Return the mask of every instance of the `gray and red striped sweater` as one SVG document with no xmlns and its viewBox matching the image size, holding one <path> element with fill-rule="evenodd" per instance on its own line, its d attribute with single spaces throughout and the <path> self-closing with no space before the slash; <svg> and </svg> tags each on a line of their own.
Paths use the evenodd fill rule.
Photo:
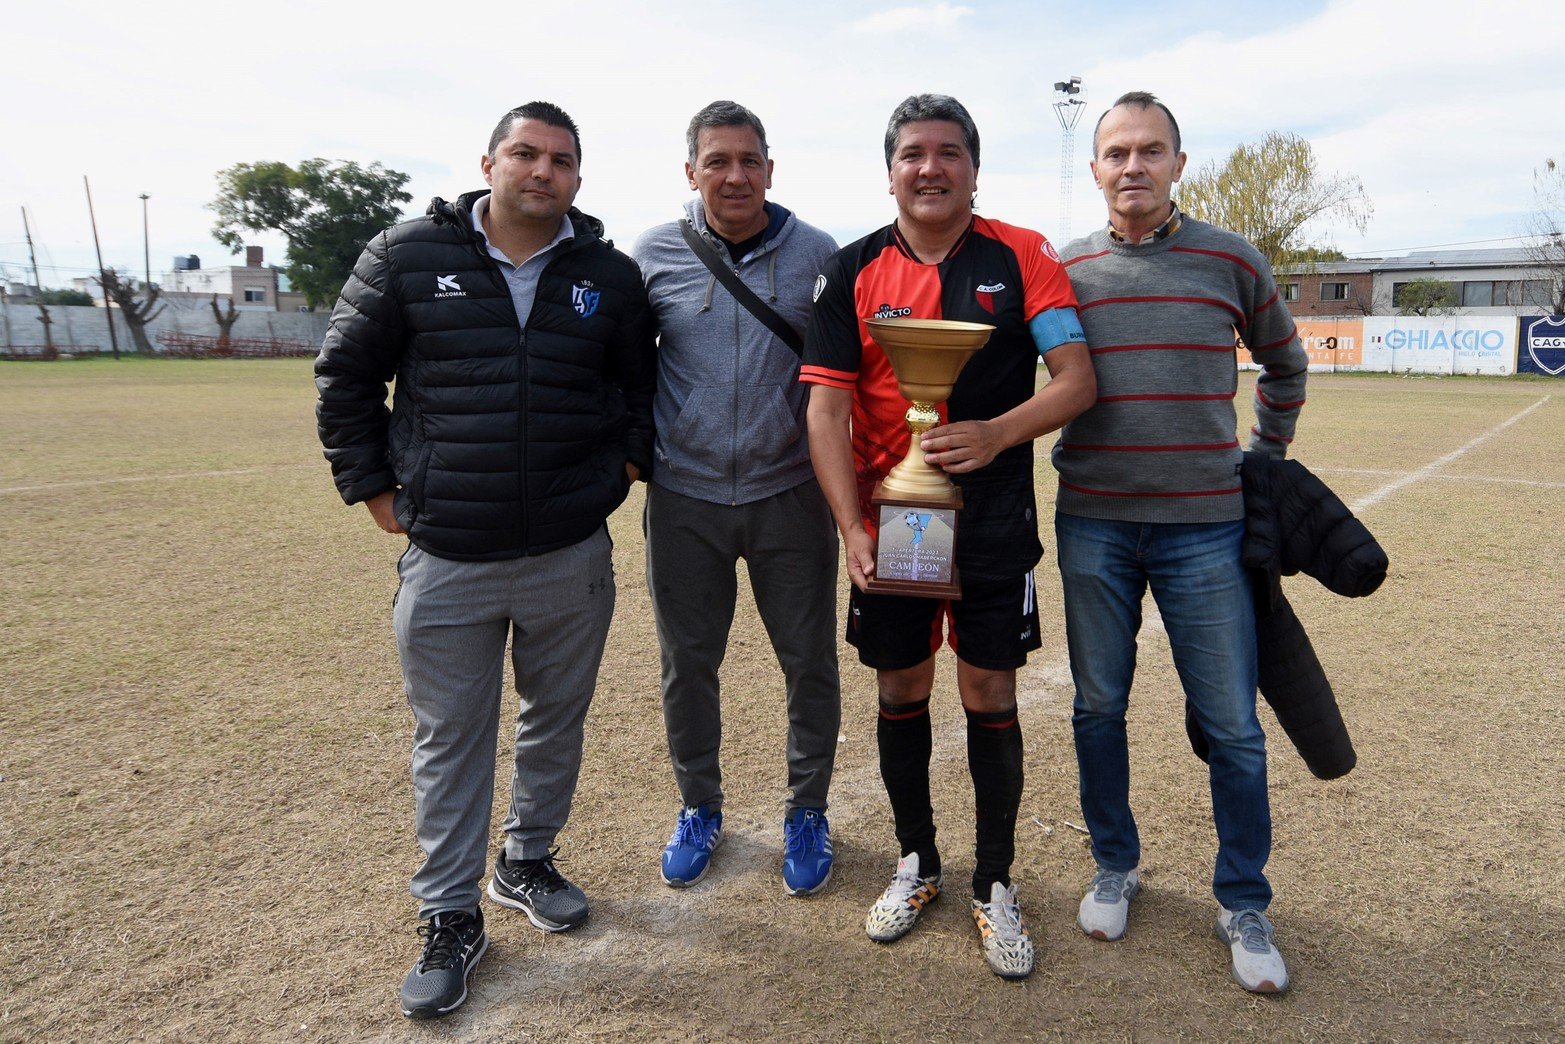
<svg viewBox="0 0 1565 1044">
<path fill-rule="evenodd" d="M 1236 333 L 1264 370 L 1257 380 L 1249 448 L 1284 457 L 1303 401 L 1308 362 L 1268 264 L 1250 244 L 1236 234 L 1183 216 L 1172 235 L 1140 246 L 1113 240 L 1106 228 L 1071 243 L 1063 253 L 1097 376 L 1098 401 L 1062 429 L 1051 458 L 1060 478 L 1056 510 L 1070 515 L 1141 522 L 1184 523 L 1227 521 L 1243 518 L 1235 397 L 1237 393 Z"/>
</svg>

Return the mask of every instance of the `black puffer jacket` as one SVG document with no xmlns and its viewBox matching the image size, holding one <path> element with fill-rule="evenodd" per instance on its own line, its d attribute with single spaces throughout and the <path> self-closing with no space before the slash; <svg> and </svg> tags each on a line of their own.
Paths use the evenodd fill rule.
<svg viewBox="0 0 1565 1044">
<path fill-rule="evenodd" d="M 558 248 L 541 275 L 531 314 L 519 323 L 504 275 L 471 225 L 471 206 L 483 193 L 475 191 L 452 204 L 435 198 L 425 217 L 400 224 L 376 237 L 364 251 L 343 290 L 316 366 L 319 432 L 340 493 L 351 504 L 396 488 L 396 513 L 413 543 L 436 556 L 461 560 L 495 560 L 542 554 L 591 536 L 628 492 L 626 461 L 650 473 L 656 362 L 652 314 L 636 264 L 602 239 L 602 223 L 572 208 L 575 237 Z M 391 410 L 385 405 L 387 384 L 396 380 Z"/>
<path fill-rule="evenodd" d="M 1314 775 L 1329 780 L 1349 773 L 1357 758 L 1329 681 L 1298 618 L 1282 592 L 1279 578 L 1302 571 L 1339 596 L 1362 597 L 1377 591 L 1387 574 L 1388 557 L 1363 525 L 1319 478 L 1298 462 L 1246 452 L 1242 472 L 1246 517 L 1242 561 L 1252 572 L 1255 591 L 1259 687 L 1284 730 Z M 1188 706 L 1185 724 L 1195 750 L 1205 761 L 1208 746 Z"/>
</svg>

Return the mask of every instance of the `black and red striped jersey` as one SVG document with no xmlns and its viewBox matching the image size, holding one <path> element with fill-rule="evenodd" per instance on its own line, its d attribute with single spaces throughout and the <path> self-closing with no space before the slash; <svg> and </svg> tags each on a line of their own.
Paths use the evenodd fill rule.
<svg viewBox="0 0 1565 1044">
<path fill-rule="evenodd" d="M 902 317 L 987 323 L 997 327 L 985 346 L 966 363 L 947 403 L 939 407 L 943 421 L 994 418 L 1021 404 L 1034 393 L 1040 347 L 1028 325 L 1036 316 L 1057 309 L 1075 309 L 1076 297 L 1053 247 L 1041 233 L 976 216 L 965 234 L 937 265 L 919 262 L 893 223 L 842 249 L 828 261 L 819 279 L 799 380 L 853 390 L 852 441 L 862 515 L 872 521 L 869 499 L 874 485 L 908 452 L 909 434 L 904 418 L 908 406 L 885 354 L 869 334 L 865 319 Z M 1007 449 L 977 473 L 951 476 L 964 489 L 1001 484 L 1032 489 L 1032 447 L 1030 442 Z"/>
</svg>

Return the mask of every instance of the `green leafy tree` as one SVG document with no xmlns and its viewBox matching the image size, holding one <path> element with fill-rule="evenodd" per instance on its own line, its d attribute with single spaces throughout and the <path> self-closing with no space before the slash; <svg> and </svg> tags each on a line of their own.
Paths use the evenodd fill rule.
<svg viewBox="0 0 1565 1044">
<path fill-rule="evenodd" d="M 1311 231 L 1330 221 L 1342 222 L 1363 233 L 1374 210 L 1357 175 L 1322 173 L 1309 141 L 1292 133 L 1270 132 L 1258 144 L 1240 144 L 1224 162 L 1209 161 L 1180 183 L 1177 203 L 1192 216 L 1241 234 L 1264 255 L 1275 271 L 1300 254 L 1324 254 L 1330 246 L 1312 240 Z"/>
<path fill-rule="evenodd" d="M 1449 281 L 1432 278 L 1419 278 L 1395 286 L 1393 304 L 1403 316 L 1432 316 L 1450 314 L 1459 304 L 1456 284 Z"/>
<path fill-rule="evenodd" d="M 218 172 L 219 193 L 210 208 L 218 214 L 213 236 L 236 254 L 243 248 L 244 232 L 276 231 L 288 239 L 286 274 L 293 287 L 304 294 L 310 307 L 329 305 L 339 293 L 365 243 L 377 233 L 402 218 L 401 206 L 413 198 L 403 190 L 410 176 L 375 163 L 364 166 L 354 162 L 314 158 L 301 161 L 297 168 L 278 162 L 240 163 Z"/>
<path fill-rule="evenodd" d="M 93 297 L 84 291 L 73 289 L 45 289 L 35 295 L 35 301 L 40 304 L 47 305 L 74 306 L 91 306 L 95 303 Z"/>
<path fill-rule="evenodd" d="M 1346 255 L 1338 249 L 1327 247 L 1307 247 L 1300 249 L 1287 250 L 1282 259 L 1283 266 L 1304 270 L 1310 270 L 1322 263 L 1347 261 Z"/>
</svg>

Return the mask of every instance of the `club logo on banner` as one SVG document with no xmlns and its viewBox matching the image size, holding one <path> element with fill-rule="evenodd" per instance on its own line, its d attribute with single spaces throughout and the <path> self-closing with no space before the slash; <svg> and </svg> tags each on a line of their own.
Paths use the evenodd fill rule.
<svg viewBox="0 0 1565 1044">
<path fill-rule="evenodd" d="M 1525 351 L 1518 369 L 1522 372 L 1539 372 L 1558 377 L 1565 372 L 1565 316 L 1543 316 L 1530 320 L 1524 317 L 1521 321 Z"/>
</svg>

